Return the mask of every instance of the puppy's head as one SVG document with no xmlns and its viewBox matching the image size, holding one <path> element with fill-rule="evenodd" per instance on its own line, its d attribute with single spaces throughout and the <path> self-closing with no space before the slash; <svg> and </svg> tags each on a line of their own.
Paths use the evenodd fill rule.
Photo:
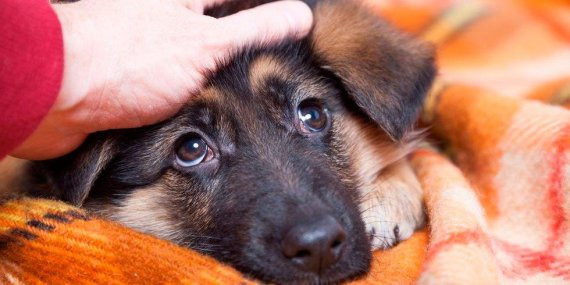
<svg viewBox="0 0 570 285">
<path fill-rule="evenodd" d="M 315 6 L 316 27 L 308 39 L 265 48 L 250 49 L 239 54 L 211 76 L 208 87 L 176 116 L 159 124 L 139 129 L 112 131 L 95 134 L 77 151 L 63 158 L 34 164 L 44 183 L 57 196 L 136 229 L 162 237 L 212 256 L 258 278 L 277 283 L 324 283 L 340 281 L 366 272 L 370 263 L 370 246 L 359 211 L 360 167 L 353 158 L 361 144 L 354 135 L 358 128 L 372 130 L 378 134 L 376 142 L 396 152 L 398 141 L 413 122 L 434 73 L 430 51 L 410 39 L 395 32 L 380 20 L 348 1 L 329 1 Z"/>
</svg>

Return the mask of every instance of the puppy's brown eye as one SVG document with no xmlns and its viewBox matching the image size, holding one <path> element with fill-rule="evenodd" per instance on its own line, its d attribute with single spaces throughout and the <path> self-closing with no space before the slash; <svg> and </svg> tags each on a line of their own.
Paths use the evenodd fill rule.
<svg viewBox="0 0 570 285">
<path fill-rule="evenodd" d="M 328 116 L 326 111 L 320 103 L 310 100 L 301 102 L 298 108 L 298 115 L 301 123 L 301 127 L 304 131 L 309 132 L 318 132 L 323 130 L 327 126 Z"/>
<path fill-rule="evenodd" d="M 178 147 L 176 154 L 176 158 L 179 165 L 183 167 L 189 167 L 194 166 L 202 162 L 209 160 L 212 156 L 212 152 L 202 137 L 197 134 L 190 134 L 182 140 Z"/>
</svg>

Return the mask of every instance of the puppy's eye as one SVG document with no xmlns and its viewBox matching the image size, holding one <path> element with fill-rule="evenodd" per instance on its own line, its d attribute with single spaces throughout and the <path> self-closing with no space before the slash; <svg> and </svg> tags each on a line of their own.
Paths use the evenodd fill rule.
<svg viewBox="0 0 570 285">
<path fill-rule="evenodd" d="M 179 165 L 183 167 L 190 167 L 209 160 L 212 158 L 212 151 L 204 140 L 200 135 L 196 134 L 191 134 L 182 139 L 179 145 L 176 154 L 176 159 Z"/>
<path fill-rule="evenodd" d="M 311 100 L 308 100 L 301 102 L 298 108 L 298 116 L 300 120 L 301 125 L 301 129 L 306 132 L 319 132 L 323 130 L 327 125 L 328 118 L 328 114 L 323 106 L 319 103 L 315 101 Z"/>
</svg>

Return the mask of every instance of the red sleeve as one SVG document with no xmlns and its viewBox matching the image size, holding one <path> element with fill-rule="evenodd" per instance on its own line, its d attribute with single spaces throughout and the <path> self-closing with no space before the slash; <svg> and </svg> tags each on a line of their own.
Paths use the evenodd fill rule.
<svg viewBox="0 0 570 285">
<path fill-rule="evenodd" d="M 48 0 L 0 0 L 0 158 L 4 157 L 25 140 L 35 129 L 52 106 L 59 91 L 63 73 L 63 44 L 61 27 L 59 21 Z"/>
</svg>

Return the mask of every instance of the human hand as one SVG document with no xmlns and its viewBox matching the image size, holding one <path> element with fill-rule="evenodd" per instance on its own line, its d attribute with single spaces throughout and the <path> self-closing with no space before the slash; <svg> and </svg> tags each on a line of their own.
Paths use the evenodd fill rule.
<svg viewBox="0 0 570 285">
<path fill-rule="evenodd" d="M 70 152 L 81 144 L 89 133 L 110 129 L 138 127 L 158 122 L 176 113 L 200 88 L 204 82 L 206 73 L 216 67 L 216 60 L 230 56 L 229 52 L 245 45 L 276 42 L 288 36 L 301 37 L 308 33 L 312 24 L 312 13 L 306 5 L 297 1 L 281 1 L 264 5 L 223 18 L 216 19 L 203 15 L 203 9 L 226 0 L 85 0 L 72 4 L 53 4 L 54 8 L 60 20 L 63 32 L 65 65 L 61 90 L 53 107 L 33 134 L 10 155 L 35 160 L 54 158 Z"/>
</svg>

